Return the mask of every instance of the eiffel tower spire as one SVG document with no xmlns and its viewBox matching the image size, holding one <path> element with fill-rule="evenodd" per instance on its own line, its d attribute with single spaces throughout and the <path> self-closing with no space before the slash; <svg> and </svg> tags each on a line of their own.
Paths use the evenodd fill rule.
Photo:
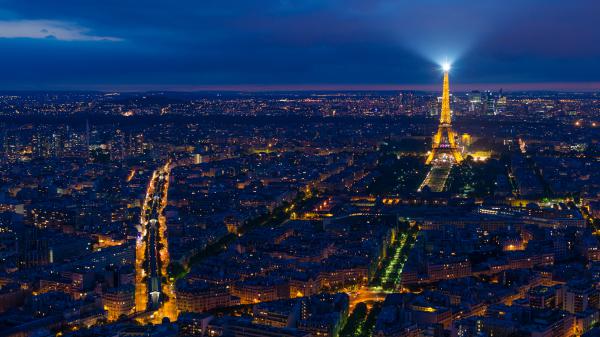
<svg viewBox="0 0 600 337">
<path fill-rule="evenodd" d="M 439 125 L 436 133 L 433 137 L 432 145 L 432 149 L 427 158 L 426 163 L 427 165 L 436 160 L 446 158 L 453 160 L 457 163 L 461 163 L 463 159 L 462 155 L 458 149 L 455 139 L 455 133 L 452 128 L 451 123 L 450 98 L 449 89 L 449 67 L 445 65 L 444 70 L 443 85 L 442 102 L 442 106 Z"/>
</svg>

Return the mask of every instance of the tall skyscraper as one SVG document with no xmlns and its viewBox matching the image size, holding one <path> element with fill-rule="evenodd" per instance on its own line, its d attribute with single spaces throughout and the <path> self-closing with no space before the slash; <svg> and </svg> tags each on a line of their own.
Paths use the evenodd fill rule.
<svg viewBox="0 0 600 337">
<path fill-rule="evenodd" d="M 487 115 L 496 115 L 496 98 L 493 92 L 487 90 L 484 94 L 484 103 L 483 101 L 484 109 L 484 113 Z"/>
<path fill-rule="evenodd" d="M 471 92 L 467 94 L 469 102 L 469 111 L 478 113 L 481 111 L 482 103 L 482 99 L 481 92 L 479 91 L 471 91 Z"/>
</svg>

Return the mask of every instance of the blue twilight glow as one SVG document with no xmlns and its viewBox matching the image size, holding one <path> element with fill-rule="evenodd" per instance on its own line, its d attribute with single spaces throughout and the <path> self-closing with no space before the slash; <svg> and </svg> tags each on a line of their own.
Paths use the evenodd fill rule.
<svg viewBox="0 0 600 337">
<path fill-rule="evenodd" d="M 600 54 L 600 36 L 600 29 L 596 29 L 600 3 L 596 0 L 506 0 L 502 1 L 444 0 L 399 1 L 393 0 L 320 0 L 294 1 L 286 0 L 158 1 L 68 0 L 62 1 L 32 0 L 7 0 L 0 3 L 0 51 L 2 55 L 0 89 L 178 89 L 187 90 L 268 85 L 274 88 L 349 85 L 434 85 L 433 65 L 440 65 L 447 58 L 465 83 L 576 83 L 587 84 L 600 81 L 600 68 L 596 64 Z"/>
</svg>

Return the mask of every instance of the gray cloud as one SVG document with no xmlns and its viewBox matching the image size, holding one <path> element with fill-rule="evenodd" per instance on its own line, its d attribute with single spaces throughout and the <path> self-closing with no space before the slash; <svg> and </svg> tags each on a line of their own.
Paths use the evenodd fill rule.
<svg viewBox="0 0 600 337">
<path fill-rule="evenodd" d="M 58 40 L 67 41 L 122 41 L 122 39 L 117 37 L 96 35 L 90 32 L 90 29 L 72 23 L 53 20 L 2 20 L 0 23 L 0 38 L 18 38 L 45 39 L 50 37 Z"/>
</svg>

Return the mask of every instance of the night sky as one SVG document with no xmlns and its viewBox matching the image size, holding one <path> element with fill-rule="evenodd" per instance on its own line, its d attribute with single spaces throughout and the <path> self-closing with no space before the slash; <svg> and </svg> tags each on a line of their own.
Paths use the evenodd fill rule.
<svg viewBox="0 0 600 337">
<path fill-rule="evenodd" d="M 135 0 L 0 0 L 0 89 L 190 90 L 221 89 L 244 90 L 329 89 L 379 89 L 426 88 L 439 85 L 439 63 L 446 58 L 453 62 L 452 79 L 456 88 L 600 89 L 600 0 L 446 0 L 216 0 Z"/>
</svg>

